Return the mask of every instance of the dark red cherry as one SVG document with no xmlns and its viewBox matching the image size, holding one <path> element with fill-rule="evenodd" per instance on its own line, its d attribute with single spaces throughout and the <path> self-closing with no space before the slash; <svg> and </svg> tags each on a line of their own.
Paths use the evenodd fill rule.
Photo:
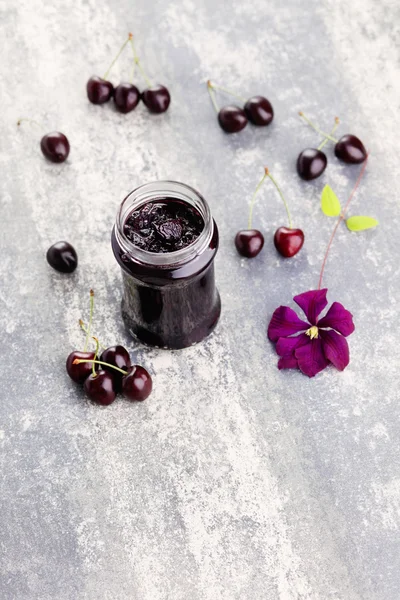
<svg viewBox="0 0 400 600">
<path fill-rule="evenodd" d="M 115 88 L 114 93 L 114 102 L 116 107 L 118 111 L 125 114 L 135 109 L 138 104 L 140 100 L 140 93 L 137 87 L 130 83 L 122 82 Z"/>
<path fill-rule="evenodd" d="M 264 238 L 262 233 L 258 230 L 254 229 L 248 230 L 242 230 L 237 233 L 235 237 L 235 245 L 238 252 L 243 256 L 248 258 L 252 258 L 258 255 L 262 249 L 264 244 Z"/>
<path fill-rule="evenodd" d="M 69 142 L 67 138 L 63 133 L 59 132 L 51 132 L 51 133 L 44 135 L 41 140 L 40 145 L 43 154 L 46 158 L 52 162 L 56 163 L 60 163 L 64 162 L 67 158 L 70 151 L 70 147 Z"/>
<path fill-rule="evenodd" d="M 103 351 L 100 357 L 100 360 L 108 363 L 126 371 L 128 371 L 131 366 L 131 360 L 128 352 L 122 345 L 118 345 L 107 348 Z M 103 365 L 102 368 L 110 372 L 113 376 L 116 390 L 121 392 L 122 388 L 122 381 L 123 375 L 111 367 L 107 367 L 106 365 Z"/>
<path fill-rule="evenodd" d="M 114 93 L 114 89 L 112 83 L 101 78 L 96 76 L 93 76 L 88 80 L 87 85 L 87 95 L 90 102 L 94 104 L 99 105 L 108 102 Z"/>
<path fill-rule="evenodd" d="M 297 161 L 297 171 L 300 177 L 304 180 L 309 181 L 319 177 L 324 171 L 327 165 L 327 156 L 320 150 L 311 148 L 307 148 L 299 154 Z"/>
<path fill-rule="evenodd" d="M 122 391 L 125 397 L 126 397 L 130 400 L 139 401 L 145 400 L 150 394 L 152 390 L 152 379 L 147 370 L 142 367 L 137 365 L 134 365 L 130 367 L 127 375 L 123 376 L 122 381 Z"/>
<path fill-rule="evenodd" d="M 114 389 L 114 380 L 112 375 L 108 371 L 100 370 L 93 375 L 92 372 L 85 381 L 84 386 L 85 394 L 94 402 L 103 405 L 109 405 L 116 399 L 116 393 Z"/>
<path fill-rule="evenodd" d="M 221 128 L 227 133 L 235 133 L 240 131 L 246 127 L 248 120 L 244 111 L 244 110 L 239 107 L 232 105 L 221 108 L 218 114 L 218 120 Z"/>
<path fill-rule="evenodd" d="M 276 230 L 274 237 L 274 243 L 277 250 L 281 255 L 287 258 L 292 257 L 298 253 L 302 247 L 304 242 L 304 232 L 300 229 L 292 229 L 285 227 L 281 227 Z"/>
<path fill-rule="evenodd" d="M 72 245 L 65 241 L 61 241 L 54 244 L 47 250 L 46 257 L 47 261 L 51 267 L 60 272 L 65 273 L 72 273 L 76 269 L 78 262 L 77 254 Z"/>
<path fill-rule="evenodd" d="M 168 108 L 170 104 L 170 94 L 167 88 L 162 85 L 158 84 L 150 87 L 142 92 L 142 99 L 144 103 L 150 112 L 159 114 L 160 113 L 164 113 Z"/>
<path fill-rule="evenodd" d="M 69 354 L 66 363 L 66 368 L 67 372 L 71 379 L 77 383 L 83 384 L 92 371 L 92 363 L 86 362 L 77 364 L 73 364 L 74 359 L 83 360 L 94 360 L 94 352 L 88 352 L 74 351 Z"/>
<path fill-rule="evenodd" d="M 367 156 L 367 152 L 363 144 L 360 139 L 355 136 L 350 134 L 346 134 L 339 139 L 335 146 L 335 154 L 338 159 L 346 163 L 351 164 L 358 164 L 364 162 Z"/>
<path fill-rule="evenodd" d="M 270 124 L 273 119 L 274 114 L 272 106 L 268 99 L 262 96 L 254 96 L 249 99 L 246 103 L 244 107 L 245 112 L 247 117 L 249 121 L 255 125 L 262 126 L 266 126 Z"/>
</svg>

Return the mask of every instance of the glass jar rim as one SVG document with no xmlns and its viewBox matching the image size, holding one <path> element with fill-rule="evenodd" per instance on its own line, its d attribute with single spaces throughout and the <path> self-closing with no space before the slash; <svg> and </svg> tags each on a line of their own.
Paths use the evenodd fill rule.
<svg viewBox="0 0 400 600">
<path fill-rule="evenodd" d="M 213 235 L 213 221 L 208 203 L 198 191 L 186 184 L 171 180 L 160 180 L 144 184 L 136 188 L 127 195 L 122 202 L 117 213 L 115 233 L 118 241 L 124 252 L 134 260 L 147 265 L 162 267 L 164 266 L 181 265 L 191 260 L 200 254 L 208 247 Z M 187 246 L 177 251 L 165 253 L 156 253 L 147 251 L 133 244 L 124 233 L 124 226 L 127 218 L 132 211 L 147 203 L 167 195 L 187 203 L 198 210 L 204 222 L 204 227 L 197 239 Z"/>
</svg>

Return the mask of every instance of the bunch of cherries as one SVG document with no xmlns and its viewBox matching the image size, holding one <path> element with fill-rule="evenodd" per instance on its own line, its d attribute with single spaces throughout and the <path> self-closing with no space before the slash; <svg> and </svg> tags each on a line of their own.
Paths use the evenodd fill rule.
<svg viewBox="0 0 400 600">
<path fill-rule="evenodd" d="M 90 102 L 97 105 L 103 104 L 109 101 L 113 97 L 116 109 L 120 112 L 125 114 L 130 112 L 136 108 L 141 99 L 150 112 L 155 113 L 164 113 L 168 108 L 170 104 L 170 94 L 167 88 L 160 84 L 153 85 L 144 70 L 136 51 L 133 40 L 133 36 L 130 32 L 128 37 L 113 60 L 103 77 L 93 76 L 87 81 L 87 95 Z M 113 66 L 129 42 L 131 46 L 133 54 L 133 67 L 130 82 L 121 82 L 116 88 L 107 78 Z M 141 93 L 136 85 L 132 83 L 134 72 L 136 64 L 148 86 L 142 93 Z"/>
<path fill-rule="evenodd" d="M 212 103 L 218 116 L 218 121 L 221 128 L 227 133 L 235 133 L 244 129 L 249 121 L 253 124 L 259 126 L 267 126 L 272 122 L 274 114 L 272 106 L 268 99 L 262 96 L 256 96 L 252 97 L 247 101 L 242 97 L 224 87 L 212 84 L 210 80 L 207 83 L 207 88 L 209 92 Z M 223 92 L 237 99 L 244 104 L 243 108 L 236 105 L 228 105 L 220 109 L 216 101 L 215 94 L 216 90 Z"/>
<path fill-rule="evenodd" d="M 85 392 L 90 399 L 97 404 L 106 405 L 113 403 L 116 398 L 117 393 L 122 393 L 128 399 L 132 401 L 143 401 L 149 396 L 152 390 L 152 378 L 144 367 L 137 365 L 132 365 L 128 351 L 121 345 L 112 346 L 107 348 L 103 348 L 100 354 L 100 344 L 97 338 L 93 337 L 96 344 L 95 352 L 88 351 L 94 304 L 94 292 L 90 289 L 90 314 L 88 327 L 80 320 L 80 326 L 86 334 L 86 339 L 83 351 L 74 351 L 69 354 L 66 363 L 66 369 L 69 376 L 76 383 L 83 384 Z"/>
</svg>

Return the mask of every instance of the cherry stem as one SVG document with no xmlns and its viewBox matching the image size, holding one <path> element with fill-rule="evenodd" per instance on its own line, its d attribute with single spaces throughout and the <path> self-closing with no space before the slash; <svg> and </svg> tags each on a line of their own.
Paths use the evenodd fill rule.
<svg viewBox="0 0 400 600">
<path fill-rule="evenodd" d="M 208 81 L 208 86 L 214 90 L 218 90 L 231 96 L 239 100 L 244 103 L 246 103 L 246 99 L 240 96 L 228 89 L 222 86 L 216 85 L 211 83 L 211 81 Z"/>
<path fill-rule="evenodd" d="M 331 136 L 336 130 L 340 122 L 338 117 L 335 118 L 335 123 L 330 133 Z M 317 149 L 320 150 L 328 143 L 329 139 L 327 138 L 325 138 L 318 147 Z"/>
<path fill-rule="evenodd" d="M 105 366 L 110 367 L 118 371 L 124 375 L 128 375 L 128 371 L 125 371 L 116 366 L 106 362 L 97 360 L 95 360 L 75 359 L 72 364 L 90 363 L 97 364 Z"/>
<path fill-rule="evenodd" d="M 99 342 L 97 338 L 96 337 L 92 337 L 96 344 L 95 355 L 94 353 L 94 358 L 96 361 L 99 351 Z M 94 378 L 96 376 L 95 365 L 93 362 L 92 367 L 92 374 Z"/>
<path fill-rule="evenodd" d="M 103 79 L 107 79 L 107 77 L 111 70 L 114 65 L 122 53 L 132 36 L 132 35 L 133 34 L 129 33 L 128 37 L 121 47 L 117 54 L 113 60 L 105 73 L 103 77 Z"/>
<path fill-rule="evenodd" d="M 43 131 L 44 131 L 44 129 L 43 125 L 32 119 L 24 118 L 20 118 L 17 122 L 17 126 L 20 126 L 22 122 L 28 122 L 31 124 L 33 124 L 38 127 Z"/>
<path fill-rule="evenodd" d="M 252 229 L 252 221 L 253 211 L 256 199 L 257 194 L 265 180 L 268 174 L 266 168 L 263 176 L 257 185 L 254 192 L 250 202 L 249 216 L 248 223 L 248 229 Z"/>
<path fill-rule="evenodd" d="M 137 53 L 136 50 L 133 40 L 133 37 L 131 33 L 129 39 L 131 46 L 132 50 L 134 59 L 134 64 L 138 64 L 137 65 L 144 79 L 149 87 L 153 86 L 151 81 L 144 70 Z"/>
<path fill-rule="evenodd" d="M 88 331 L 84 323 L 80 318 L 79 320 L 79 324 L 84 333 L 87 334 Z M 106 346 L 99 342 L 99 344 L 100 348 L 105 349 L 106 349 Z"/>
<path fill-rule="evenodd" d="M 363 165 L 356 182 L 344 207 L 335 225 L 328 243 L 326 251 L 324 257 L 320 273 L 318 286 L 318 290 L 321 289 L 324 272 L 329 252 L 334 238 L 338 228 L 342 220 L 344 220 L 347 211 L 350 203 L 354 195 L 358 188 L 365 171 L 369 155 L 368 153 Z"/>
<path fill-rule="evenodd" d="M 220 109 L 215 98 L 215 92 L 213 87 L 210 81 L 207 81 L 207 88 L 210 95 L 211 100 L 215 110 L 218 115 Z"/>
<path fill-rule="evenodd" d="M 265 170 L 266 174 L 270 179 L 274 185 L 278 192 L 282 200 L 285 207 L 289 223 L 289 229 L 292 229 L 292 222 L 290 212 L 287 203 L 279 186 L 269 171 L 267 167 Z"/>
<path fill-rule="evenodd" d="M 90 334 L 92 322 L 94 306 L 94 291 L 90 289 L 90 309 L 89 322 L 88 327 L 86 333 L 86 338 L 84 348 L 84 352 L 88 351 L 87 350 Z"/>
<path fill-rule="evenodd" d="M 320 129 L 305 116 L 303 112 L 299 111 L 299 116 L 303 118 L 314 130 L 325 138 L 337 144 L 338 140 Z"/>
</svg>

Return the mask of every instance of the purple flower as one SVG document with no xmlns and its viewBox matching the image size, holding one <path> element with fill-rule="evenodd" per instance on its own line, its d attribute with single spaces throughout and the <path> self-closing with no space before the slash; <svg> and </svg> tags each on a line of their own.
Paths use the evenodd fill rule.
<svg viewBox="0 0 400 600">
<path fill-rule="evenodd" d="M 320 290 L 311 290 L 294 297 L 294 301 L 298 304 L 305 314 L 309 322 L 301 320 L 291 308 L 285 306 L 281 306 L 275 310 L 268 327 L 268 336 L 271 341 L 276 343 L 276 351 L 280 358 L 278 364 L 278 369 L 293 368 L 299 368 L 305 375 L 312 377 L 332 363 L 338 370 L 344 370 L 349 362 L 349 348 L 345 338 L 352 333 L 355 329 L 351 313 L 338 302 L 333 303 L 323 318 L 317 319 L 328 303 L 326 297 L 327 289 Z"/>
</svg>

